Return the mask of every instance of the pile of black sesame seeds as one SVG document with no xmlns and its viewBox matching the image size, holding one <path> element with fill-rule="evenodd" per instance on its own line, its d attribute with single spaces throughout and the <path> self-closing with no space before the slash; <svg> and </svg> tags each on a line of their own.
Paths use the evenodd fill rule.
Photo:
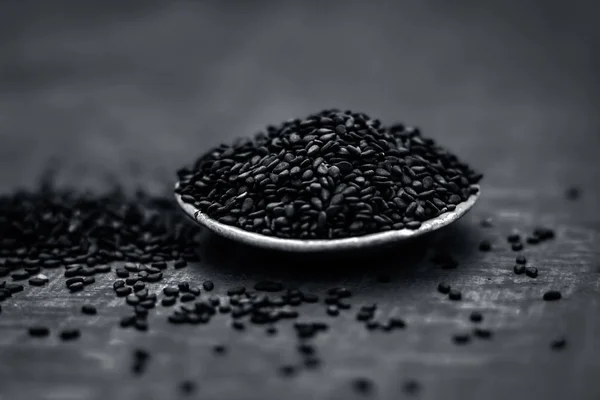
<svg viewBox="0 0 600 400">
<path fill-rule="evenodd" d="M 253 139 L 240 139 L 231 145 L 223 145 L 211 150 L 197 160 L 192 168 L 180 169 L 178 192 L 183 200 L 221 223 L 270 236 L 300 239 L 326 239 L 351 237 L 392 230 L 420 228 L 422 222 L 454 209 L 476 192 L 481 175 L 430 139 L 422 137 L 418 129 L 398 124 L 387 127 L 364 114 L 332 109 L 320 112 L 303 119 L 294 119 L 256 134 Z"/>
</svg>

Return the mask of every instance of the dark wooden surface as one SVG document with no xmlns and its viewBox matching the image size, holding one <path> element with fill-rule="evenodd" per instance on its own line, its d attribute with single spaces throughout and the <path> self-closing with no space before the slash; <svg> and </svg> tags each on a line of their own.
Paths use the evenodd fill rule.
<svg viewBox="0 0 600 400">
<path fill-rule="evenodd" d="M 407 319 L 408 329 L 390 334 L 370 333 L 354 321 L 354 311 L 333 319 L 325 315 L 323 306 L 302 306 L 302 319 L 331 321 L 332 330 L 315 341 L 323 358 L 323 367 L 288 379 L 276 375 L 279 365 L 298 362 L 292 328 L 286 325 L 274 339 L 253 327 L 243 333 L 233 331 L 224 317 L 206 326 L 174 327 L 165 323 L 166 310 L 158 310 L 147 333 L 121 330 L 116 323 L 128 308 L 111 294 L 110 279 L 102 279 L 82 294 L 68 294 L 62 279 L 52 273 L 48 287 L 30 289 L 4 304 L 0 320 L 0 399 L 178 399 L 177 382 L 186 377 L 199 383 L 197 399 L 358 399 L 349 382 L 356 376 L 370 377 L 377 384 L 372 398 L 395 399 L 412 397 L 401 390 L 406 379 L 417 379 L 422 385 L 418 399 L 600 399 L 600 160 L 598 51 L 597 6 L 593 1 L 449 2 L 440 0 L 402 2 L 174 2 L 98 2 L 3 2 L 0 17 L 0 188 L 4 193 L 31 184 L 50 159 L 60 160 L 62 181 L 84 187 L 100 187 L 107 177 L 154 190 L 170 178 L 173 170 L 213 145 L 258 130 L 263 125 L 332 106 L 356 109 L 390 122 L 400 120 L 417 125 L 485 173 L 482 196 L 474 210 L 463 221 L 431 238 L 387 252 L 346 257 L 300 259 L 251 250 L 208 236 L 199 243 L 203 259 L 198 265 L 168 275 L 167 282 L 214 280 L 219 294 L 234 285 L 250 285 L 265 276 L 318 292 L 339 284 L 354 290 L 353 307 L 377 301 L 381 316 L 396 315 Z M 511 273 L 515 255 L 507 246 L 504 236 L 514 228 L 526 232 L 539 223 L 556 229 L 557 240 L 523 251 L 540 273 L 536 280 Z M 481 310 L 495 337 L 460 347 L 451 342 L 451 334 L 472 329 L 467 317 L 472 310 Z M 64 345 L 55 336 L 39 341 L 27 337 L 26 328 L 36 322 L 49 324 L 55 333 L 62 326 L 80 326 L 81 340 Z M 146 376 L 132 378 L 130 352 L 135 346 L 149 349 L 153 356 Z M 456 270 L 442 270 L 428 261 L 434 248 L 447 248 L 461 263 Z M 462 302 L 451 302 L 434 290 L 443 279 L 464 292 Z M 569 184 L 581 187 L 584 195 L 576 203 L 565 200 L 564 191 Z M 543 291 L 560 288 L 564 299 L 550 304 L 541 300 Z M 81 316 L 78 311 L 84 301 L 99 305 L 97 317 Z M 561 352 L 550 351 L 549 342 L 564 334 L 569 346 Z M 476 246 L 483 237 L 492 240 L 493 252 L 481 254 Z M 231 349 L 226 356 L 216 357 L 210 348 L 220 342 Z M 376 283 L 376 277 L 382 269 L 394 276 L 391 284 Z M 481 228 L 479 220 L 491 216 L 494 228 Z"/>
</svg>

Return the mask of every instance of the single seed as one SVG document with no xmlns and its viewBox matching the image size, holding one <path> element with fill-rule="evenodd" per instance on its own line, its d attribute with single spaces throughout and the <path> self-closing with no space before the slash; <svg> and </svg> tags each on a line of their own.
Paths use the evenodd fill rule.
<svg viewBox="0 0 600 400">
<path fill-rule="evenodd" d="M 516 257 L 516 263 L 519 264 L 523 264 L 523 265 L 527 263 L 525 256 L 521 255 L 520 255 Z"/>
<path fill-rule="evenodd" d="M 448 298 L 451 300 L 457 301 L 462 299 L 462 293 L 458 290 L 454 289 L 450 289 L 449 293 L 448 294 Z"/>
<path fill-rule="evenodd" d="M 535 278 L 538 276 L 538 269 L 534 267 L 526 267 L 525 272 L 528 277 Z"/>
<path fill-rule="evenodd" d="M 488 330 L 490 329 L 479 328 L 475 328 L 473 331 L 474 336 L 475 336 L 482 339 L 491 339 L 492 337 L 492 331 Z"/>
<path fill-rule="evenodd" d="M 458 345 L 464 345 L 471 341 L 470 340 L 471 338 L 469 334 L 465 333 L 461 333 L 453 335 L 452 339 L 454 343 L 455 343 Z"/>
<path fill-rule="evenodd" d="M 515 265 L 513 268 L 514 273 L 518 275 L 522 274 L 526 272 L 526 267 L 523 265 Z"/>
<path fill-rule="evenodd" d="M 491 249 L 491 244 L 488 240 L 484 240 L 480 242 L 479 246 L 479 250 L 485 252 L 490 251 Z"/>
<path fill-rule="evenodd" d="M 207 291 L 212 291 L 214 289 L 214 285 L 212 281 L 207 281 L 203 282 L 203 288 Z"/>
<path fill-rule="evenodd" d="M 95 306 L 87 304 L 86 304 L 82 306 L 81 310 L 83 314 L 91 315 L 95 315 L 97 314 L 97 310 Z"/>
<path fill-rule="evenodd" d="M 443 294 L 447 294 L 450 292 L 451 288 L 449 284 L 442 282 L 443 283 L 439 283 L 437 288 L 438 292 L 439 292 Z"/>
<path fill-rule="evenodd" d="M 550 348 L 553 350 L 557 351 L 566 348 L 567 344 L 567 340 L 565 338 L 561 337 L 552 341 L 550 344 Z"/>
<path fill-rule="evenodd" d="M 66 329 L 60 332 L 60 338 L 64 341 L 68 341 L 78 339 L 80 336 L 80 331 L 77 329 L 72 328 L 70 329 Z"/>
<path fill-rule="evenodd" d="M 561 299 L 562 296 L 560 291 L 556 290 L 550 290 L 546 292 L 545 292 L 543 296 L 543 300 L 548 301 L 555 301 Z"/>
<path fill-rule="evenodd" d="M 480 312 L 474 311 L 470 314 L 469 320 L 470 319 L 471 322 L 478 323 L 482 321 L 483 320 L 483 316 Z"/>
<path fill-rule="evenodd" d="M 28 331 L 30 336 L 35 337 L 45 337 L 49 335 L 50 331 L 48 327 L 44 326 L 32 326 L 34 327 L 30 327 Z"/>
<path fill-rule="evenodd" d="M 352 383 L 352 387 L 353 387 L 355 391 L 361 394 L 367 394 L 373 391 L 374 389 L 374 385 L 372 381 L 370 379 L 366 378 L 355 378 Z"/>
</svg>

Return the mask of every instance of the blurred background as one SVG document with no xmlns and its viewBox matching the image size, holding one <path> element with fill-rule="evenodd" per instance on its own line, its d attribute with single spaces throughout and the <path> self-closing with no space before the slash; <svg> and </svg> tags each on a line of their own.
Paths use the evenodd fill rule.
<svg viewBox="0 0 600 400">
<path fill-rule="evenodd" d="M 426 135 L 436 138 L 485 173 L 495 188 L 525 189 L 533 181 L 539 181 L 539 190 L 550 184 L 597 182 L 600 168 L 590 168 L 590 175 L 574 177 L 561 165 L 573 158 L 597 167 L 596 152 L 600 149 L 599 110 L 600 31 L 597 27 L 600 6 L 597 1 L 514 0 L 315 1 L 51 1 L 19 0 L 0 3 L 0 190 L 7 191 L 18 185 L 31 185 L 49 160 L 59 160 L 63 170 L 61 180 L 79 185 L 96 185 L 110 173 L 125 182 L 142 182 L 151 188 L 173 177 L 173 171 L 218 143 L 257 131 L 266 125 L 332 106 L 362 111 L 388 122 L 402 121 L 422 127 Z"/>
</svg>

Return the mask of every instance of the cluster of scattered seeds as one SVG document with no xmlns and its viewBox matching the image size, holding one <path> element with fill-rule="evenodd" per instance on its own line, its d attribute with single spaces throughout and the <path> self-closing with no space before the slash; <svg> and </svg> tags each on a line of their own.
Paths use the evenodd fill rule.
<svg viewBox="0 0 600 400">
<path fill-rule="evenodd" d="M 28 280 L 30 286 L 44 286 L 50 279 L 42 272 L 59 267 L 63 273 L 65 286 L 71 292 L 78 292 L 93 284 L 97 274 L 112 276 L 113 293 L 131 308 L 131 313 L 120 320 L 121 327 L 145 331 L 150 329 L 148 315 L 158 307 L 171 309 L 167 319 L 172 324 L 206 324 L 219 317 L 229 319 L 232 329 L 243 331 L 249 325 L 260 326 L 269 337 L 278 334 L 280 321 L 293 320 L 298 358 L 298 362 L 279 366 L 278 371 L 284 377 L 296 376 L 303 370 L 317 369 L 324 363 L 312 338 L 329 331 L 331 322 L 345 313 L 349 314 L 368 331 L 389 332 L 406 329 L 408 324 L 401 317 L 379 317 L 377 304 L 355 304 L 351 290 L 343 287 L 333 287 L 322 293 L 313 293 L 275 281 L 260 281 L 249 287 L 217 288 L 210 279 L 196 284 L 184 281 L 165 285 L 161 282 L 172 270 L 186 267 L 189 261 L 199 261 L 194 251 L 197 228 L 186 223 L 171 201 L 138 193 L 132 197 L 118 191 L 105 195 L 93 195 L 47 188 L 32 192 L 22 192 L 0 198 L 0 274 L 13 282 L 0 281 L 0 302 L 26 289 L 20 282 Z M 465 345 L 474 340 L 491 340 L 495 333 L 483 326 L 484 315 L 475 310 L 468 317 L 474 326 L 471 330 L 454 334 L 451 339 L 458 345 Z M 135 375 L 143 374 L 151 358 L 148 350 L 138 349 L 133 352 L 132 371 Z M 364 376 L 351 381 L 353 390 L 368 395 L 376 390 L 374 381 Z M 537 268 L 527 266 L 527 259 L 521 254 L 515 258 L 514 273 L 537 277 Z M 546 228 L 537 228 L 524 241 L 530 245 L 554 238 L 554 232 Z M 459 263 L 447 252 L 437 252 L 433 258 L 435 263 L 445 269 L 455 269 Z M 436 289 L 451 300 L 462 300 L 462 293 L 446 283 L 440 283 Z M 63 341 L 77 340 L 82 333 L 78 328 L 66 327 L 55 334 Z M 322 308 L 323 317 L 312 320 L 303 319 L 302 310 L 306 304 Z M 32 325 L 27 330 L 31 337 L 44 338 L 54 333 L 45 325 Z M 402 386 L 408 395 L 421 391 L 421 383 L 410 379 Z M 192 380 L 183 380 L 178 386 L 181 393 L 193 393 L 197 388 Z M 546 301 L 560 300 L 562 296 L 558 290 L 549 290 L 541 297 Z M 82 304 L 80 311 L 86 315 L 98 315 L 98 309 L 92 304 Z M 550 349 L 563 350 L 567 343 L 565 338 L 557 338 L 550 343 Z M 524 244 L 520 234 L 514 233 L 506 238 L 510 244 Z M 216 344 L 212 352 L 225 357 L 229 350 L 222 344 Z M 364 182 L 378 174 L 365 174 L 358 160 L 353 160 L 355 169 L 363 172 Z M 404 145 L 412 149 L 417 145 L 410 141 L 421 136 L 403 131 L 409 139 Z M 280 141 L 293 134 L 271 130 Z M 283 125 L 292 131 L 303 123 L 297 121 Z M 378 278 L 379 283 L 388 283 L 392 278 L 384 276 Z M 360 196 L 367 204 L 375 204 L 379 201 Z M 361 115 L 340 114 L 360 121 Z M 359 143 L 358 148 L 365 153 L 370 149 Z M 411 164 L 404 156 L 405 168 L 412 169 Z M 342 207 L 354 207 L 351 202 Z M 464 196 L 470 193 L 467 185 Z M 334 232 L 334 225 L 326 225 Z M 262 142 L 269 149 L 271 144 Z"/>
<path fill-rule="evenodd" d="M 386 126 L 364 114 L 347 111 L 326 110 L 303 119 L 294 119 L 256 134 L 252 139 L 240 139 L 231 145 L 223 145 L 211 150 L 196 161 L 193 167 L 179 170 L 179 193 L 183 201 L 189 203 L 219 222 L 266 235 L 286 238 L 311 239 L 344 238 L 397 229 L 418 229 L 423 222 L 453 209 L 477 191 L 476 183 L 482 178 L 455 156 L 421 135 L 417 128 L 400 125 Z"/>
</svg>

